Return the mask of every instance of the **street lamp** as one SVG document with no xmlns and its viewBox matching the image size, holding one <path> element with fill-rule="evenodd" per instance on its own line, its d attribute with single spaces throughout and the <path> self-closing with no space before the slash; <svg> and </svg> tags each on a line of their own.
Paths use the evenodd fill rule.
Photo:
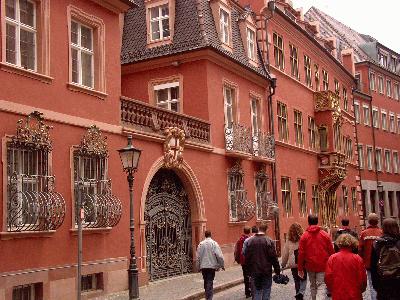
<svg viewBox="0 0 400 300">
<path fill-rule="evenodd" d="M 377 187 L 379 200 L 380 217 L 381 227 L 382 225 L 384 212 L 384 208 L 383 191 L 383 186 L 381 181 L 378 181 Z"/>
<path fill-rule="evenodd" d="M 128 134 L 128 144 L 125 148 L 118 150 L 123 167 L 123 169 L 127 174 L 127 178 L 129 186 L 130 204 L 130 262 L 128 271 L 129 289 L 129 300 L 134 299 L 138 299 L 139 297 L 138 274 L 138 270 L 136 260 L 134 238 L 134 214 L 133 191 L 134 174 L 136 171 L 138 166 L 141 150 L 135 148 L 132 144 L 132 136 Z"/>
</svg>

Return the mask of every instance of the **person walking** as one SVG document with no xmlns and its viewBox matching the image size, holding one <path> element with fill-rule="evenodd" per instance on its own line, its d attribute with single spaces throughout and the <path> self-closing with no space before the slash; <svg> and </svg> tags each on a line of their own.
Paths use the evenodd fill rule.
<svg viewBox="0 0 400 300">
<path fill-rule="evenodd" d="M 361 232 L 359 240 L 358 253 L 362 258 L 367 272 L 368 283 L 368 287 L 370 294 L 371 300 L 376 300 L 376 292 L 372 285 L 371 268 L 371 257 L 373 242 L 377 239 L 382 236 L 382 230 L 378 226 L 379 219 L 377 214 L 372 213 L 368 215 L 368 222 L 369 226 L 365 230 Z"/>
<path fill-rule="evenodd" d="M 224 270 L 224 260 L 222 252 L 220 247 L 217 242 L 212 239 L 210 230 L 205 230 L 205 239 L 198 245 L 197 252 L 197 267 L 202 273 L 204 284 L 205 296 L 206 300 L 213 300 L 213 283 L 215 276 L 215 271 L 220 269 Z"/>
<path fill-rule="evenodd" d="M 295 285 L 296 299 L 303 299 L 306 288 L 307 282 L 306 274 L 303 279 L 298 276 L 298 266 L 297 268 L 298 255 L 299 241 L 303 233 L 303 229 L 299 223 L 294 223 L 289 227 L 288 237 L 288 241 L 285 243 L 282 254 L 282 268 L 285 268 L 287 265 L 291 270 L 292 274 Z"/>
<path fill-rule="evenodd" d="M 357 248 L 358 242 L 356 238 L 348 233 L 344 233 L 339 236 L 336 242 L 340 250 L 336 253 L 329 257 L 325 272 L 325 282 L 329 291 L 331 292 L 332 300 L 362 300 L 362 294 L 365 290 L 367 285 L 367 278 L 366 271 L 363 260 L 359 255 L 352 253 L 353 249 Z"/>
<path fill-rule="evenodd" d="M 246 298 L 250 298 L 251 296 L 250 272 L 248 264 L 246 264 L 245 257 L 242 252 L 244 242 L 250 237 L 250 227 L 246 226 L 245 226 L 243 230 L 243 233 L 235 245 L 234 257 L 236 262 L 241 265 L 243 274 L 245 289 L 245 294 Z"/>
<path fill-rule="evenodd" d="M 312 300 L 326 299 L 327 295 L 326 286 L 324 280 L 324 273 L 328 259 L 334 252 L 334 250 L 330 236 L 318 226 L 318 216 L 314 215 L 308 215 L 308 222 L 309 226 L 306 231 L 301 237 L 299 243 L 298 268 L 298 273 L 301 278 L 304 278 L 304 271 L 306 270 L 309 278 Z"/>
<path fill-rule="evenodd" d="M 280 275 L 280 267 L 274 243 L 270 238 L 266 236 L 267 225 L 264 224 L 259 227 L 259 232 L 254 235 L 253 237 L 248 239 L 247 247 L 245 253 L 245 258 L 246 262 L 249 266 L 252 279 L 254 284 L 253 297 L 254 300 L 269 300 L 271 291 L 272 281 L 272 266 L 274 269 L 275 274 Z"/>
<path fill-rule="evenodd" d="M 400 241 L 399 226 L 396 220 L 392 218 L 388 218 L 383 221 L 382 227 L 383 231 L 383 236 L 375 240 L 374 243 L 371 258 L 371 269 L 372 283 L 374 288 L 377 292 L 377 300 L 398 300 L 400 297 Z"/>
<path fill-rule="evenodd" d="M 336 243 L 336 241 L 341 234 L 349 234 L 351 235 L 358 240 L 358 234 L 353 230 L 349 227 L 349 223 L 350 223 L 349 219 L 345 218 L 344 217 L 341 221 L 342 227 L 338 229 L 336 233 L 334 238 L 335 242 L 334 244 L 335 252 L 338 252 L 340 248 L 338 246 Z M 358 244 L 357 242 L 357 247 L 351 250 L 355 254 L 359 253 L 358 252 Z"/>
</svg>

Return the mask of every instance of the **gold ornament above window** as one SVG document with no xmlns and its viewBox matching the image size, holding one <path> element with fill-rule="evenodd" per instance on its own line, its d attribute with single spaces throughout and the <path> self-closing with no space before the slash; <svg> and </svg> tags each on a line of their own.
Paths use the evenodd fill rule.
<svg viewBox="0 0 400 300">
<path fill-rule="evenodd" d="M 164 167 L 169 168 L 180 168 L 183 162 L 183 155 L 185 140 L 185 133 L 183 130 L 176 127 L 169 127 L 164 130 L 166 137 L 164 144 Z"/>
<path fill-rule="evenodd" d="M 83 137 L 82 137 L 79 150 L 81 155 L 86 156 L 91 156 L 108 157 L 108 152 L 106 138 L 107 137 L 103 136 L 100 130 L 96 125 L 92 125 L 87 131 Z"/>
</svg>

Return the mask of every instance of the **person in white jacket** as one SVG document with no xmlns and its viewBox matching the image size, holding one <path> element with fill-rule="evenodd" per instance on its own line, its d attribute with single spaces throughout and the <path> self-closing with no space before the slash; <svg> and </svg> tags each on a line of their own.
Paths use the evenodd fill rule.
<svg viewBox="0 0 400 300">
<path fill-rule="evenodd" d="M 212 300 L 213 296 L 213 283 L 215 276 L 215 271 L 221 269 L 225 270 L 224 267 L 224 260 L 222 252 L 220 247 L 216 241 L 211 238 L 211 231 L 207 230 L 205 232 L 205 239 L 198 245 L 197 252 L 197 266 L 198 270 L 202 272 L 204 283 L 204 288 L 205 292 L 206 300 Z"/>
<path fill-rule="evenodd" d="M 288 239 L 284 246 L 282 254 L 282 268 L 290 268 L 292 273 L 293 279 L 295 283 L 295 288 L 296 292 L 295 299 L 303 299 L 307 284 L 306 275 L 303 279 L 298 276 L 297 259 L 298 250 L 299 246 L 299 242 L 300 238 L 303 233 L 303 229 L 299 223 L 293 223 L 289 229 L 288 235 Z"/>
</svg>

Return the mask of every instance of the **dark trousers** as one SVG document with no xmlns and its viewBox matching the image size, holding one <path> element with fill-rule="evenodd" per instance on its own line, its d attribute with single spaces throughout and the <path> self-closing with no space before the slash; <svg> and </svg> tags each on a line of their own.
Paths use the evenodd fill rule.
<svg viewBox="0 0 400 300">
<path fill-rule="evenodd" d="M 250 296 L 251 295 L 251 291 L 250 274 L 250 269 L 248 265 L 242 265 L 243 276 L 244 280 L 245 290 L 245 294 L 246 296 Z"/>
<path fill-rule="evenodd" d="M 304 279 L 300 278 L 298 274 L 298 269 L 296 268 L 292 268 L 291 270 L 295 285 L 295 289 L 296 293 L 297 296 L 300 292 L 304 297 L 304 294 L 306 286 L 307 274 L 305 271 L 304 275 Z"/>
<path fill-rule="evenodd" d="M 204 284 L 205 296 L 206 300 L 212 300 L 213 298 L 213 283 L 215 276 L 215 269 L 202 269 L 202 277 L 203 275 Z"/>
</svg>

